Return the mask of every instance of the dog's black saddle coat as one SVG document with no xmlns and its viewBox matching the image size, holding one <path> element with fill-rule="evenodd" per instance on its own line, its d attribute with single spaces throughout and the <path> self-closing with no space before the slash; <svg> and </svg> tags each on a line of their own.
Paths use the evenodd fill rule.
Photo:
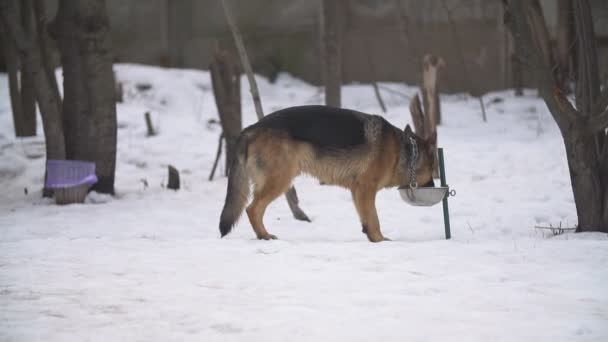
<svg viewBox="0 0 608 342">
<path fill-rule="evenodd" d="M 364 130 L 366 114 L 352 110 L 331 107 L 319 105 L 310 105 L 306 106 L 299 106 L 282 109 L 266 116 L 251 127 L 274 129 L 284 131 L 293 139 L 310 143 L 318 148 L 325 149 L 343 149 L 360 145 L 365 143 L 365 135 Z"/>
</svg>

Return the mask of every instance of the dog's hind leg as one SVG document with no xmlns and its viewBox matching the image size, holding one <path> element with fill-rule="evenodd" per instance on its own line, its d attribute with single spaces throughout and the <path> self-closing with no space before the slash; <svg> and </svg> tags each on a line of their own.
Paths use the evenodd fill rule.
<svg viewBox="0 0 608 342">
<path fill-rule="evenodd" d="M 369 190 L 362 188 L 357 188 L 352 191 L 353 200 L 361 221 L 363 234 L 364 232 L 367 236 L 369 241 L 374 242 L 381 242 L 379 241 L 389 240 L 383 236 L 380 230 L 380 225 L 375 205 L 376 189 Z"/>
<path fill-rule="evenodd" d="M 264 181 L 260 185 L 256 184 L 254 191 L 253 200 L 246 210 L 249 220 L 258 239 L 268 240 L 277 238 L 275 235 L 268 233 L 263 222 L 263 217 L 266 209 L 269 204 L 288 190 L 292 181 L 296 174 L 293 170 L 283 170 L 280 172 L 274 172 L 266 176 Z"/>
</svg>

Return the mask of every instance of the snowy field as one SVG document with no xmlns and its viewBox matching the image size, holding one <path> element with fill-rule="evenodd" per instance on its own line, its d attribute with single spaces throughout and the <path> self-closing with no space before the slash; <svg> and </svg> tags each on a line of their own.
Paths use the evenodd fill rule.
<svg viewBox="0 0 608 342">
<path fill-rule="evenodd" d="M 533 228 L 537 225 L 577 224 L 562 139 L 543 102 L 531 90 L 518 99 L 509 91 L 486 94 L 488 124 L 482 123 L 478 100 L 461 95 L 442 96 L 444 123 L 439 129 L 439 145 L 445 148 L 448 183 L 458 192 L 450 201 L 453 240 L 444 240 L 442 207 L 419 208 L 407 206 L 393 189 L 380 192 L 377 205 L 383 233 L 395 241 L 369 244 L 362 232 L 348 191 L 321 185 L 314 179 L 300 177 L 296 182 L 303 210 L 314 220 L 311 224 L 293 220 L 284 198 L 273 203 L 266 212 L 266 226 L 280 241 L 257 241 L 246 219 L 242 219 L 228 238 L 219 240 L 218 221 L 226 190 L 226 177 L 207 181 L 220 132 L 217 117 L 208 72 L 162 69 L 133 65 L 116 65 L 117 76 L 125 85 L 125 102 L 118 105 L 117 195 L 113 197 L 90 194 L 85 205 L 57 206 L 41 197 L 43 166 L 41 139 L 15 140 L 5 75 L 0 76 L 0 325 L 0 341 L 502 341 L 608 341 L 608 237 L 604 234 L 554 234 Z M 258 77 L 266 112 L 293 105 L 322 103 L 321 90 L 283 74 L 274 85 Z M 380 84 L 389 109 L 385 117 L 400 128 L 410 121 L 408 100 L 417 90 L 396 84 Z M 380 112 L 370 85 L 348 85 L 343 88 L 344 107 L 371 113 Z M 165 189 L 168 163 L 180 169 L 183 189 L 177 192 Z M 244 122 L 253 124 L 255 117 L 246 82 L 243 78 Z M 147 139 L 143 116 L 149 110 L 160 135 Z"/>
</svg>

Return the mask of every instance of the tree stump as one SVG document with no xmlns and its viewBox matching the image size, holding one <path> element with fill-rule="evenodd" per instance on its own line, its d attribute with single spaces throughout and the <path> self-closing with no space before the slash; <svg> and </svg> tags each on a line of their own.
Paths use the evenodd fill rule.
<svg viewBox="0 0 608 342">
<path fill-rule="evenodd" d="M 440 124 L 441 117 L 440 110 L 439 91 L 437 85 L 437 80 L 440 69 L 446 66 L 442 58 L 430 54 L 426 54 L 423 60 L 423 80 L 421 88 L 423 106 L 421 106 L 419 97 L 417 95 L 412 98 L 410 102 L 410 110 L 416 134 L 426 140 L 435 133 L 437 125 Z M 433 173 L 433 177 L 438 179 L 439 175 L 438 165 L 437 152 L 436 150 Z"/>
<path fill-rule="evenodd" d="M 179 190 L 180 188 L 180 180 L 179 173 L 177 169 L 171 165 L 169 165 L 168 168 L 168 181 L 167 188 L 170 189 L 175 190 Z"/>
</svg>

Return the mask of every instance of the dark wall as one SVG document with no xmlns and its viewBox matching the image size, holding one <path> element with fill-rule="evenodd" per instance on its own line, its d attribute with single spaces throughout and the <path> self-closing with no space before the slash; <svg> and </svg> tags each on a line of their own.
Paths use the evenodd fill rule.
<svg viewBox="0 0 608 342">
<path fill-rule="evenodd" d="M 442 57 L 448 63 L 441 76 L 441 91 L 477 93 L 512 87 L 510 51 L 508 35 L 502 23 L 501 1 L 475 0 L 401 0 L 403 12 L 400 12 L 395 0 L 344 0 L 343 78 L 345 82 L 391 81 L 418 84 L 420 80 L 422 55 L 432 53 Z M 227 46 L 233 46 L 219 0 L 106 0 L 110 16 L 116 61 L 186 68 L 207 68 L 215 45 L 219 42 Z M 320 83 L 319 0 L 227 0 L 234 12 L 255 70 L 271 78 L 279 71 L 285 71 L 312 83 Z M 604 79 L 608 78 L 608 39 L 601 37 L 608 37 L 608 0 L 591 0 L 594 11 L 596 31 L 600 37 L 599 58 Z M 550 31 L 555 29 L 556 0 L 542 0 Z M 58 0 L 48 0 L 49 18 L 53 18 Z M 399 12 L 405 17 L 407 36 L 403 36 Z M 533 86 L 531 80 L 527 80 L 527 86 Z M 448 10 L 454 25 L 449 21 Z"/>
</svg>

